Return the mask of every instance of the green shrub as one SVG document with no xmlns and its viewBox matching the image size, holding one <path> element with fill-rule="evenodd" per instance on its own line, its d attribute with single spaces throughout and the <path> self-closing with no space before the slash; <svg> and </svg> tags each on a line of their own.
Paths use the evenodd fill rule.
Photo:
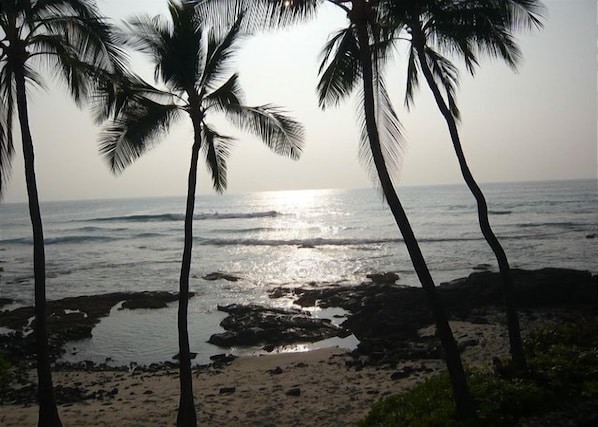
<svg viewBox="0 0 598 427">
<path fill-rule="evenodd" d="M 470 420 L 457 420 L 448 374 L 444 373 L 430 379 L 406 393 L 388 398 L 375 403 L 367 417 L 359 426 L 369 426 L 454 427 L 461 426 L 465 427 L 482 425 L 496 427 L 511 426 L 516 419 L 549 409 L 554 404 L 554 394 L 540 388 L 529 380 L 500 378 L 490 372 L 477 370 L 468 373 L 468 383 L 477 408 L 477 418 Z"/>
<path fill-rule="evenodd" d="M 598 319 L 591 318 L 547 326 L 535 331 L 526 342 L 526 350 L 528 354 L 529 372 L 520 376 L 514 373 L 499 375 L 495 373 L 479 370 L 468 372 L 468 384 L 477 409 L 477 418 L 473 420 L 457 420 L 448 374 L 444 373 L 428 380 L 405 393 L 387 398 L 375 403 L 367 417 L 361 422 L 359 426 L 452 427 L 466 427 L 483 425 L 493 427 L 512 426 L 521 418 L 549 412 L 568 402 L 586 398 L 598 398 Z"/>
</svg>

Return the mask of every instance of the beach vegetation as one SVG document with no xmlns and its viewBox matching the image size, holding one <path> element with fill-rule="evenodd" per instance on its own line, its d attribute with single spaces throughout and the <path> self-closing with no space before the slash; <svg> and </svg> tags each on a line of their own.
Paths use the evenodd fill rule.
<svg viewBox="0 0 598 427">
<path fill-rule="evenodd" d="M 48 71 L 62 83 L 79 107 L 92 95 L 102 79 L 99 69 L 111 74 L 119 66 L 121 53 L 114 42 L 109 22 L 100 16 L 94 1 L 74 0 L 0 0 L 0 196 L 5 189 L 14 155 L 14 121 L 18 122 L 22 144 L 29 212 L 32 227 L 35 313 L 34 329 L 36 348 L 39 400 L 39 426 L 62 426 L 58 413 L 52 380 L 48 339 L 46 300 L 46 283 L 44 237 L 34 161 L 34 147 L 28 108 L 30 89 L 44 87 L 43 71 Z"/>
<path fill-rule="evenodd" d="M 478 219 L 482 234 L 495 255 L 501 275 L 511 355 L 516 368 L 526 370 L 526 361 L 522 343 L 519 321 L 513 290 L 513 281 L 507 256 L 489 221 L 487 202 L 468 165 L 462 146 L 458 128 L 460 114 L 456 101 L 456 92 L 458 85 L 458 69 L 446 55 L 461 59 L 473 77 L 479 62 L 478 57 L 482 54 L 501 59 L 515 70 L 521 57 L 521 52 L 514 39 L 514 34 L 517 30 L 541 27 L 542 4 L 536 0 L 498 0 L 460 1 L 448 0 L 394 1 L 389 0 L 380 2 L 379 13 L 381 44 L 386 49 L 385 44 L 390 40 L 400 43 L 407 41 L 409 45 L 406 90 L 404 102 L 408 109 L 414 103 L 414 93 L 419 84 L 421 72 L 447 125 L 457 159 L 464 179 L 477 204 Z"/>
<path fill-rule="evenodd" d="M 598 319 L 585 317 L 566 322 L 550 324 L 533 332 L 525 342 L 525 349 L 529 362 L 529 371 L 523 372 L 505 362 L 501 370 L 473 369 L 468 372 L 468 380 L 476 405 L 476 418 L 460 419 L 456 416 L 447 374 L 443 373 L 427 380 L 405 393 L 384 399 L 375 403 L 367 417 L 361 422 L 359 426 L 465 426 L 511 426 L 528 417 L 550 417 L 550 412 L 561 410 L 566 411 L 568 407 L 588 401 L 598 401 Z"/>
<path fill-rule="evenodd" d="M 120 172 L 158 142 L 177 121 L 187 116 L 193 126 L 193 142 L 191 148 L 184 226 L 184 243 L 179 284 L 178 324 L 180 397 L 177 418 L 177 426 L 196 426 L 197 420 L 193 394 L 191 364 L 187 318 L 189 294 L 189 280 L 192 257 L 193 229 L 193 218 L 199 159 L 202 155 L 211 174 L 213 187 L 219 194 L 227 188 L 227 162 L 234 140 L 233 136 L 219 132 L 210 121 L 211 117 L 222 116 L 238 129 L 256 135 L 275 153 L 297 160 L 302 150 L 303 128 L 280 107 L 269 104 L 253 106 L 246 105 L 237 73 L 232 73 L 232 60 L 239 48 L 242 35 L 243 14 L 239 13 L 228 23 L 224 16 L 204 14 L 187 2 L 170 1 L 168 5 L 170 17 L 140 16 L 128 22 L 123 42 L 145 54 L 155 66 L 155 87 L 133 76 L 123 77 L 118 84 L 118 90 L 107 91 L 106 98 L 112 98 L 116 92 L 121 99 L 114 118 L 104 129 L 100 137 L 100 150 L 114 173 Z"/>
</svg>

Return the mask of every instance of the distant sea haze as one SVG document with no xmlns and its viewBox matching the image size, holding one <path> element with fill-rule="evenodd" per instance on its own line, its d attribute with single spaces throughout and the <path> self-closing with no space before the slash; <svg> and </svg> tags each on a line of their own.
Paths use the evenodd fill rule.
<svg viewBox="0 0 598 427">
<path fill-rule="evenodd" d="M 364 281 L 367 273 L 392 271 L 400 274 L 399 284 L 419 286 L 401 236 L 385 203 L 375 189 L 266 192 L 242 195 L 199 196 L 196 203 L 191 290 L 197 293 L 190 306 L 191 343 L 199 358 L 223 351 L 205 343 L 210 334 L 221 331 L 218 325 L 223 316 L 216 308 L 218 304 L 255 302 L 272 304 L 267 292 L 277 286 L 301 286 L 311 282 L 323 285 L 333 283 L 349 286 Z M 120 291 L 177 290 L 183 239 L 184 198 L 155 198 L 151 199 L 65 202 L 52 202 L 41 205 L 45 231 L 47 266 L 47 293 L 49 299 Z M 568 267 L 598 272 L 598 193 L 596 180 L 490 184 L 483 186 L 489 205 L 491 222 L 508 255 L 513 268 Z M 475 203 L 465 186 L 405 187 L 399 193 L 434 278 L 439 283 L 468 275 L 475 269 L 496 269 L 496 263 L 479 230 Z M 115 311 L 94 329 L 94 338 L 77 344 L 77 358 L 103 361 L 108 356 L 118 365 L 132 360 L 147 363 L 169 360 L 176 348 L 176 304 L 166 309 L 149 312 Z M 26 204 L 0 204 L 0 296 L 14 299 L 20 304 L 31 304 L 33 300 L 33 280 L 31 230 Z M 203 280 L 210 272 L 222 272 L 240 277 L 236 282 Z M 134 347 L 138 359 L 126 351 Z"/>
</svg>

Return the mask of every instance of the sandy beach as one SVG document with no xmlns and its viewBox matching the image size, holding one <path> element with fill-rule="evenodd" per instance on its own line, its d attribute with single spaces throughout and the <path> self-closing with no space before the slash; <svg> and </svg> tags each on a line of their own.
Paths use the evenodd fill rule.
<svg viewBox="0 0 598 427">
<path fill-rule="evenodd" d="M 194 374 L 194 390 L 200 424 L 211 426 L 274 426 L 340 426 L 353 425 L 367 414 L 372 403 L 382 397 L 407 389 L 444 368 L 441 360 L 402 361 L 395 366 L 378 366 L 348 367 L 346 363 L 350 358 L 345 349 L 328 348 L 308 352 L 272 354 L 239 358 L 220 369 L 211 368 L 196 370 Z M 59 371 L 54 374 L 55 385 L 68 387 L 77 386 L 96 394 L 96 398 L 58 406 L 64 426 L 170 426 L 175 424 L 178 401 L 178 372 L 173 370 L 154 372 L 140 372 L 106 371 L 96 372 L 74 371 Z M 506 355 L 507 345 L 503 328 L 496 324 L 484 324 L 457 321 L 451 322 L 457 341 L 462 344 L 464 362 L 471 365 L 490 364 L 493 356 Z M 5 426 L 34 426 L 37 422 L 37 406 L 4 405 L 0 407 L 0 425 Z M 420 330 L 423 335 L 433 333 L 434 326 Z M 36 373 L 30 372 L 33 381 Z M 475 340 L 476 345 L 467 345 Z"/>
</svg>

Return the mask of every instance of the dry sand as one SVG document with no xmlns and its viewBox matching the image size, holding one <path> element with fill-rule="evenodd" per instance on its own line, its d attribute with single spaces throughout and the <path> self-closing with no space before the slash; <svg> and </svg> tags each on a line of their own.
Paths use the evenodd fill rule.
<svg viewBox="0 0 598 427">
<path fill-rule="evenodd" d="M 344 362 L 349 359 L 344 349 L 329 348 L 300 353 L 283 353 L 239 358 L 220 370 L 211 369 L 194 372 L 194 391 L 200 425 L 215 426 L 339 426 L 354 425 L 367 414 L 372 403 L 383 397 L 410 388 L 444 367 L 440 360 L 405 361 L 394 367 L 378 367 L 348 368 Z M 115 396 L 58 406 L 64 427 L 99 426 L 175 426 L 178 401 L 178 373 L 174 371 L 128 373 L 120 371 L 92 372 L 54 372 L 55 385 L 82 387 L 90 391 L 119 389 Z M 456 339 L 464 348 L 462 356 L 466 364 L 490 364 L 493 356 L 507 355 L 506 330 L 495 324 L 477 324 L 466 322 L 451 322 Z M 0 426 L 36 426 L 38 406 L 2 405 L 0 409 Z M 407 367 L 415 369 L 405 378 L 391 380 L 391 375 Z M 434 327 L 422 329 L 421 334 L 434 333 Z M 299 389 L 299 395 L 286 394 L 293 389 Z M 228 388 L 235 389 L 223 393 Z"/>
</svg>

